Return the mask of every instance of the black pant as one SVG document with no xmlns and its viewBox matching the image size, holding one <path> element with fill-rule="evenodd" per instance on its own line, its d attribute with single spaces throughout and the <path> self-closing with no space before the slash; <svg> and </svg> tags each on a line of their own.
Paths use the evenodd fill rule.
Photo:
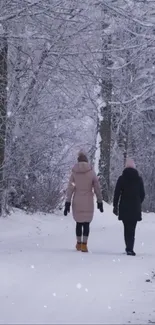
<svg viewBox="0 0 155 325">
<path fill-rule="evenodd" d="M 138 221 L 123 221 L 124 227 L 124 237 L 126 246 L 126 250 L 129 251 L 133 251 L 135 238 L 135 233 L 137 222 Z"/>
<path fill-rule="evenodd" d="M 90 231 L 89 227 L 89 223 L 87 222 L 81 223 L 77 222 L 76 225 L 76 235 L 77 237 L 81 237 L 82 235 L 88 237 L 89 235 L 89 231 Z"/>
</svg>

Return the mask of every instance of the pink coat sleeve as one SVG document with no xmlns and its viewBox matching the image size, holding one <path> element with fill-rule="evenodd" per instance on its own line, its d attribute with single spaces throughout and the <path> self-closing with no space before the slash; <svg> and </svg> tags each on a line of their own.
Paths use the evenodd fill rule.
<svg viewBox="0 0 155 325">
<path fill-rule="evenodd" d="M 72 172 L 70 179 L 69 180 L 67 191 L 66 200 L 67 202 L 71 202 L 72 196 L 75 190 L 74 176 Z"/>
<path fill-rule="evenodd" d="M 93 185 L 95 194 L 97 198 L 98 203 L 99 202 L 102 202 L 103 199 L 102 194 L 101 187 L 97 176 L 95 172 L 94 171 L 93 180 Z"/>
</svg>

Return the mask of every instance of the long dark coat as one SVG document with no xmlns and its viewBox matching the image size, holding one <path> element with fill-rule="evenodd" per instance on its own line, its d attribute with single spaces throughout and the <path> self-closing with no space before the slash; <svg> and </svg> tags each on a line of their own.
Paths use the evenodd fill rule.
<svg viewBox="0 0 155 325">
<path fill-rule="evenodd" d="M 115 190 L 114 195 L 113 205 L 116 210 L 116 212 L 118 208 L 119 220 L 128 221 L 140 221 L 142 220 L 141 211 L 141 207 L 143 200 L 144 202 L 145 194 L 144 187 L 142 178 L 139 175 L 137 170 L 133 168 L 125 168 L 123 172 L 122 176 L 120 176 L 117 182 Z"/>
</svg>

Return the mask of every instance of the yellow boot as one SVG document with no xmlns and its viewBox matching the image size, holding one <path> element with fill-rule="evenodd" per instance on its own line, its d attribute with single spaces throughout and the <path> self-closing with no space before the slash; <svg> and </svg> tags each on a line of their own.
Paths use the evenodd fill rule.
<svg viewBox="0 0 155 325">
<path fill-rule="evenodd" d="M 81 246 L 81 251 L 84 252 L 88 252 L 88 250 L 87 243 L 82 243 Z"/>
<path fill-rule="evenodd" d="M 81 251 L 81 243 L 79 242 L 77 242 L 76 246 L 76 250 L 79 251 Z"/>
</svg>

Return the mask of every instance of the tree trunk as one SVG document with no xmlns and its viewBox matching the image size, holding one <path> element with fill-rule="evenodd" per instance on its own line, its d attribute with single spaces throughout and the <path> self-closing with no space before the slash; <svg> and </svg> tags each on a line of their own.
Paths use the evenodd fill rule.
<svg viewBox="0 0 155 325">
<path fill-rule="evenodd" d="M 112 88 L 111 71 L 107 69 L 110 65 L 110 59 L 106 51 L 105 50 L 103 54 L 102 65 L 103 72 L 102 83 L 101 96 L 103 100 L 103 104 L 100 111 L 102 118 L 100 122 L 100 134 L 101 140 L 100 145 L 100 149 L 99 172 L 99 176 L 102 188 L 103 195 L 103 199 L 107 202 L 111 201 L 110 200 L 110 166 L 111 132 L 111 104 L 109 104 L 111 100 L 112 96 Z M 104 38 L 104 49 L 106 50 L 111 42 L 111 36 L 106 36 L 106 43 Z"/>
<path fill-rule="evenodd" d="M 7 55 L 8 49 L 7 40 L 4 36 L 0 36 L 0 216 L 2 213 L 2 209 L 3 187 L 3 171 L 4 165 L 5 151 L 5 147 L 6 127 L 7 107 Z"/>
</svg>

